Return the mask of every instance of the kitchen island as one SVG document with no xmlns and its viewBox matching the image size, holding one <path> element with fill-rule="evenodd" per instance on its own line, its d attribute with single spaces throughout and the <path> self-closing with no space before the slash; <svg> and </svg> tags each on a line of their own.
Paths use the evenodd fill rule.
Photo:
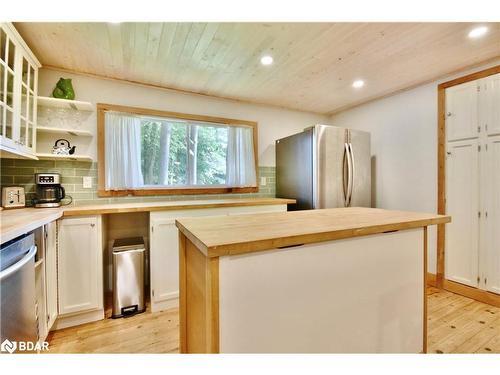
<svg viewBox="0 0 500 375">
<path fill-rule="evenodd" d="M 426 351 L 426 305 L 425 286 L 427 255 L 427 226 L 450 222 L 450 216 L 366 208 L 329 209 L 203 218 L 184 218 L 175 221 L 179 230 L 180 296 L 180 348 L 182 353 L 282 353 L 286 352 L 351 353 L 417 353 Z"/>
</svg>

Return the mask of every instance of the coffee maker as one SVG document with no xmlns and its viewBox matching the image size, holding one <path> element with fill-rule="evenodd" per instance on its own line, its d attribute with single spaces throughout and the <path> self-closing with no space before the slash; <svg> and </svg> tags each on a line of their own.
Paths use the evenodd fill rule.
<svg viewBox="0 0 500 375">
<path fill-rule="evenodd" d="M 57 207 L 61 206 L 61 201 L 65 196 L 65 192 L 64 188 L 60 184 L 60 174 L 56 173 L 36 173 L 35 176 L 36 190 L 35 207 L 43 208 L 52 207 Z"/>
</svg>

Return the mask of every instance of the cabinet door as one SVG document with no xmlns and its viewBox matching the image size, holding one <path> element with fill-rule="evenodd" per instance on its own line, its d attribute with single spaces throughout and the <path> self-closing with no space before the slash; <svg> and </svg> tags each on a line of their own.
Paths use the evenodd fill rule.
<svg viewBox="0 0 500 375">
<path fill-rule="evenodd" d="M 447 173 L 446 182 L 446 204 L 447 214 L 451 215 L 453 221 L 447 225 L 445 257 L 446 267 L 446 278 L 466 285 L 478 287 L 478 268 L 479 204 L 478 143 L 477 139 L 468 141 L 448 142 L 446 166 Z"/>
<path fill-rule="evenodd" d="M 487 135 L 495 135 L 500 134 L 500 73 L 486 78 L 481 81 L 481 87 L 480 96 L 482 105 L 480 115 L 482 124 L 486 130 Z"/>
<path fill-rule="evenodd" d="M 478 83 L 475 81 L 459 85 L 446 89 L 446 132 L 448 141 L 474 138 L 478 136 L 478 120 L 477 116 L 478 110 Z"/>
<path fill-rule="evenodd" d="M 103 300 L 102 279 L 103 275 L 102 250 L 100 234 L 101 220 L 100 216 L 70 218 L 61 220 L 59 226 L 58 269 L 58 280 L 59 314 L 67 314 L 103 308 Z"/>
<path fill-rule="evenodd" d="M 179 286 L 179 261 L 178 230 L 175 224 L 175 220 L 182 217 L 205 216 L 214 216 L 240 214 L 262 212 L 273 212 L 286 211 L 287 205 L 273 205 L 271 206 L 254 206 L 187 210 L 159 212 L 152 212 L 150 215 L 150 254 L 151 286 L 151 310 L 154 312 L 178 306 Z"/>
<path fill-rule="evenodd" d="M 56 238 L 57 234 L 56 229 L 57 226 L 55 221 L 45 225 L 45 271 L 46 289 L 47 323 L 49 331 L 57 317 L 58 312 L 57 309 L 57 255 Z"/>
<path fill-rule="evenodd" d="M 26 57 L 22 56 L 21 61 L 22 72 L 21 79 L 21 95 L 20 118 L 20 127 L 19 144 L 23 149 L 24 152 L 29 152 L 34 153 L 35 135 L 36 111 L 36 89 L 37 71 Z"/>
<path fill-rule="evenodd" d="M 46 317 L 46 285 L 45 274 L 44 270 L 43 263 L 39 263 L 39 264 L 35 266 L 35 303 L 37 326 L 37 331 L 38 341 L 41 342 L 45 341 L 48 333 L 48 329 Z"/>
<path fill-rule="evenodd" d="M 179 284 L 179 264 L 178 231 L 175 225 L 175 219 L 183 217 L 227 215 L 227 208 L 214 208 L 212 209 L 201 209 L 185 210 L 162 212 L 152 212 L 150 215 L 150 245 L 151 299 L 151 308 L 152 312 L 159 311 L 178 306 Z"/>
<path fill-rule="evenodd" d="M 175 219 L 158 219 L 151 222 L 151 242 L 150 240 L 151 256 L 150 264 L 151 270 L 151 290 L 152 312 L 168 308 L 178 306 L 177 300 L 179 293 L 179 268 L 178 231 L 175 225 Z"/>
<path fill-rule="evenodd" d="M 485 286 L 487 290 L 500 294 L 500 136 L 490 137 L 488 141 L 487 158 L 487 173 L 488 187 L 487 200 L 486 204 L 488 215 L 486 219 L 487 251 L 485 266 L 486 271 L 485 273 L 486 279 Z"/>
<path fill-rule="evenodd" d="M 18 146 L 14 138 L 14 121 L 15 83 L 15 62 L 16 46 L 10 34 L 0 25 L 0 124 L 1 146 L 14 149 Z"/>
</svg>

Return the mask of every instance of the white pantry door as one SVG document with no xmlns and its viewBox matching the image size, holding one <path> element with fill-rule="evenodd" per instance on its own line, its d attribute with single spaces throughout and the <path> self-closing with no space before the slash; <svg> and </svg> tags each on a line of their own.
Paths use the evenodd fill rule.
<svg viewBox="0 0 500 375">
<path fill-rule="evenodd" d="M 474 81 L 462 84 L 446 89 L 446 125 L 447 141 L 453 141 L 474 138 L 478 136 L 478 85 L 477 81 Z"/>
<path fill-rule="evenodd" d="M 484 262 L 486 273 L 486 279 L 485 286 L 488 291 L 500 294 L 500 136 L 489 137 L 488 141 L 487 158 L 487 171 L 486 175 L 488 179 L 488 189 L 486 206 L 487 206 L 487 249 L 486 262 Z"/>
<path fill-rule="evenodd" d="M 487 134 L 490 135 L 500 135 L 500 72 L 499 74 L 493 75 L 482 80 L 480 96 L 484 97 L 484 102 L 481 106 L 483 110 L 480 111 L 480 115 Z"/>
<path fill-rule="evenodd" d="M 453 221 L 447 225 L 445 265 L 445 278 L 474 287 L 478 287 L 478 253 L 479 219 L 478 215 L 479 209 L 479 165 L 478 150 L 479 142 L 475 139 L 462 141 L 448 142 L 447 146 L 446 173 L 446 197 L 447 214 L 451 215 Z"/>
</svg>

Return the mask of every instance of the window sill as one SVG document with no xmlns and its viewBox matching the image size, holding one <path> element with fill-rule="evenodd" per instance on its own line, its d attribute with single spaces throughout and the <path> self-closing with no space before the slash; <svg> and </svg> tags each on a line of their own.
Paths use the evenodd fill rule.
<svg viewBox="0 0 500 375">
<path fill-rule="evenodd" d="M 164 188 L 145 189 L 129 190 L 120 190 L 114 191 L 98 190 L 98 197 L 112 197 L 135 196 L 149 196 L 172 195 L 187 195 L 210 194 L 220 194 L 243 193 L 258 193 L 259 189 L 256 185 L 255 187 L 200 187 Z"/>
</svg>

